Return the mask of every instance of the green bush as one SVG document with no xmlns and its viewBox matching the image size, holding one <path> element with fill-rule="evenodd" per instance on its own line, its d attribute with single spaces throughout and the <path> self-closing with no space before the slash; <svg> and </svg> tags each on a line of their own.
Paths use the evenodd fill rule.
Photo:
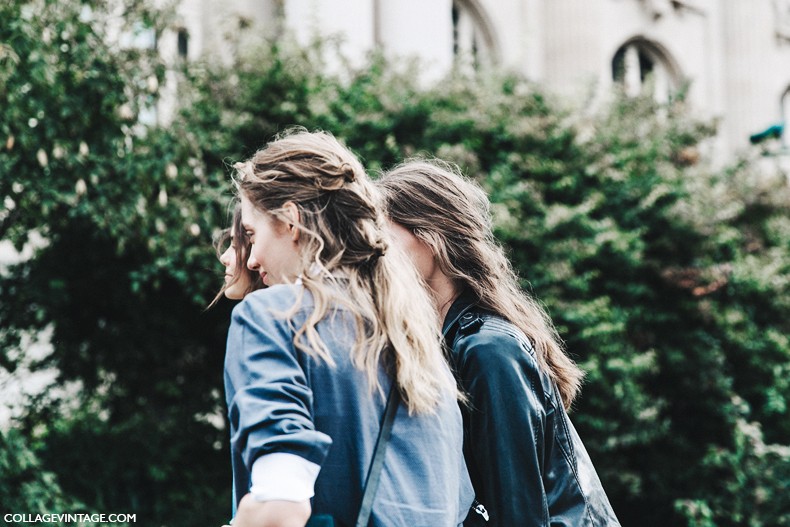
<svg viewBox="0 0 790 527">
<path fill-rule="evenodd" d="M 230 487 L 226 432 L 212 423 L 222 416 L 222 363 L 227 305 L 207 313 L 202 312 L 218 282 L 210 244 L 212 231 L 225 221 L 225 176 L 220 170 L 216 181 L 210 182 L 186 141 L 165 130 L 147 130 L 135 123 L 138 110 L 157 94 L 150 89 L 164 80 L 164 69 L 155 51 L 114 45 L 108 38 L 108 24 L 125 21 L 121 30 L 130 36 L 159 20 L 139 2 L 108 19 L 104 2 L 34 0 L 0 3 L 0 137 L 0 190 L 4 203 L 0 218 L 0 238 L 22 248 L 35 231 L 47 242 L 33 247 L 32 257 L 1 272 L 0 286 L 0 365 L 13 371 L 24 335 L 51 328 L 54 351 L 37 366 L 58 368 L 58 383 L 78 387 L 62 396 L 44 394 L 31 402 L 26 415 L 12 426 L 25 432 L 43 469 L 53 474 L 64 493 L 84 503 L 89 512 L 130 512 L 146 525 L 221 524 L 229 515 Z"/>
<path fill-rule="evenodd" d="M 31 450 L 25 438 L 16 430 L 0 431 L 0 471 L 4 475 L 0 482 L 0 514 L 47 514 L 74 513 L 81 510 L 81 505 L 76 501 L 62 492 L 58 485 L 55 474 L 45 470 L 40 461 Z M 39 525 L 54 526 L 55 522 L 44 522 Z"/>
</svg>

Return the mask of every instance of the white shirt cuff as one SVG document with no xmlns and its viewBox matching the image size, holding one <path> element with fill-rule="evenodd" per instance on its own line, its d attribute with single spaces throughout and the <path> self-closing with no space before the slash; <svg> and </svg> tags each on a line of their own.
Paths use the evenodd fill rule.
<svg viewBox="0 0 790 527">
<path fill-rule="evenodd" d="M 314 494 L 314 485 L 321 467 L 314 463 L 294 454 L 284 453 L 272 453 L 260 457 L 255 460 L 252 467 L 250 492 L 256 501 L 265 501 L 278 500 L 299 502 L 312 498 Z"/>
</svg>

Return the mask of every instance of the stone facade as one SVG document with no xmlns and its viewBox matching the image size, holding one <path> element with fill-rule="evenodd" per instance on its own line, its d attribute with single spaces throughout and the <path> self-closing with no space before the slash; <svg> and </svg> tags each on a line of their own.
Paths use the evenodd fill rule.
<svg viewBox="0 0 790 527">
<path fill-rule="evenodd" d="M 490 63 L 522 74 L 560 96 L 590 104 L 607 92 L 614 82 L 622 82 L 630 94 L 649 89 L 659 101 L 669 98 L 675 90 L 688 83 L 690 107 L 702 118 L 716 118 L 720 124 L 718 148 L 726 155 L 747 147 L 751 135 L 783 122 L 790 112 L 790 0 L 226 0 L 182 0 L 179 10 L 183 23 L 181 38 L 188 34 L 188 50 L 180 50 L 190 58 L 209 52 L 222 55 L 230 50 L 226 37 L 242 24 L 254 24 L 266 38 L 277 38 L 286 32 L 307 43 L 315 34 L 340 36 L 344 53 L 353 60 L 361 60 L 374 48 L 396 56 L 417 56 L 424 62 L 427 81 L 438 78 L 458 60 L 482 67 Z M 172 54 L 178 45 L 174 37 L 162 39 L 161 46 Z M 785 132 L 785 148 L 790 145 Z"/>
</svg>

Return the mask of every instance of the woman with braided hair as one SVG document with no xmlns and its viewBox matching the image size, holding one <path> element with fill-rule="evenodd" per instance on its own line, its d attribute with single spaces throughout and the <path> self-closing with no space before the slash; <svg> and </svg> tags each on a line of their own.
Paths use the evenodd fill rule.
<svg viewBox="0 0 790 527">
<path fill-rule="evenodd" d="M 311 513 L 331 515 L 338 526 L 354 526 L 388 394 L 393 392 L 400 401 L 372 509 L 371 526 L 439 527 L 460 525 L 467 513 L 473 495 L 462 457 L 462 422 L 457 403 L 458 389 L 441 352 L 439 329 L 433 306 L 412 265 L 397 247 L 387 246 L 380 194 L 354 155 L 329 134 L 293 131 L 275 140 L 234 169 L 241 205 L 242 225 L 251 245 L 247 266 L 258 273 L 267 288 L 250 293 L 233 311 L 225 363 L 226 400 L 229 412 L 234 483 L 234 527 L 304 525 Z"/>
</svg>

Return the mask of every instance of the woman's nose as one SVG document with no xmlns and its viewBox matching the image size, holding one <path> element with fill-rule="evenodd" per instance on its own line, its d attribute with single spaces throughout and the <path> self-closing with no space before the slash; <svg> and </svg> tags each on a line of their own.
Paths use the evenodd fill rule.
<svg viewBox="0 0 790 527">
<path fill-rule="evenodd" d="M 230 265 L 230 253 L 232 249 L 233 248 L 229 247 L 219 256 L 219 261 L 226 267 Z"/>
<path fill-rule="evenodd" d="M 247 268 L 253 271 L 257 271 L 260 266 L 260 265 L 257 261 L 252 253 L 251 253 L 247 261 Z"/>
</svg>

